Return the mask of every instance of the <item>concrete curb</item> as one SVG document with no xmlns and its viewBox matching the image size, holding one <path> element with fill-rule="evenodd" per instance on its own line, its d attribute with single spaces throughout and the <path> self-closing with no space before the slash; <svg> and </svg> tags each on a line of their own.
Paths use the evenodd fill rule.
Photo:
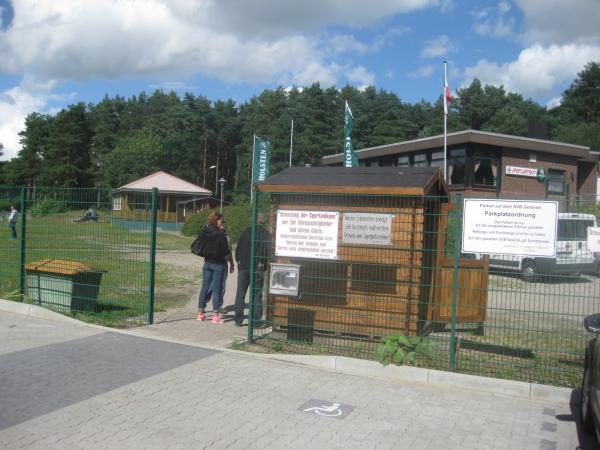
<svg viewBox="0 0 600 450">
<path fill-rule="evenodd" d="M 55 321 L 80 325 L 85 323 L 78 320 L 44 308 L 39 306 L 25 303 L 0 299 L 0 310 L 3 311 L 16 313 L 47 320 Z M 84 324 L 86 325 L 92 325 L 90 324 Z"/>
<path fill-rule="evenodd" d="M 393 382 L 413 383 L 435 387 L 452 388 L 490 393 L 496 395 L 507 396 L 554 403 L 568 404 L 572 402 L 578 403 L 579 398 L 578 390 L 517 381 L 499 379 L 407 366 L 397 366 L 391 365 L 384 367 L 378 362 L 339 356 L 265 354 L 246 352 L 225 348 L 217 348 L 184 340 L 145 335 L 145 333 L 132 333 L 128 330 L 115 329 L 94 324 L 88 324 L 38 306 L 0 299 L 0 311 L 6 311 L 43 319 L 99 329 L 153 339 L 229 353 L 242 354 L 249 357 L 267 359 L 292 364 Z"/>
<path fill-rule="evenodd" d="M 260 357 L 301 365 L 308 366 L 359 376 L 394 382 L 405 382 L 425 385 L 491 393 L 497 395 L 522 398 L 539 401 L 566 404 L 579 401 L 579 391 L 569 388 L 550 386 L 533 383 L 499 379 L 407 366 L 395 366 L 391 365 L 384 367 L 378 362 L 338 356 L 281 355 L 264 354 Z"/>
</svg>

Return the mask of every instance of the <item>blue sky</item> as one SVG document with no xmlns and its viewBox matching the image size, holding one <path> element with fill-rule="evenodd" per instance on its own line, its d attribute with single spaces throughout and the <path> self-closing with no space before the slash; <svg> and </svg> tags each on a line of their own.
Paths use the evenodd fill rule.
<svg viewBox="0 0 600 450">
<path fill-rule="evenodd" d="M 74 102 L 97 102 L 106 94 L 127 96 L 159 89 L 193 93 L 214 100 L 231 98 L 240 104 L 267 88 L 309 85 L 317 80 L 323 87 L 351 85 L 359 88 L 370 85 L 395 93 L 404 101 L 412 103 L 422 100 L 435 101 L 443 90 L 443 61 L 448 60 L 448 82 L 453 91 L 470 83 L 477 76 L 484 84 L 500 85 L 550 108 L 559 104 L 561 94 L 588 61 L 600 61 L 600 0 L 496 0 L 492 1 L 426 0 L 133 0 L 0 0 L 0 140 L 5 146 L 4 160 L 15 156 L 19 150 L 18 135 L 28 114 L 35 111 L 52 113 Z"/>
</svg>

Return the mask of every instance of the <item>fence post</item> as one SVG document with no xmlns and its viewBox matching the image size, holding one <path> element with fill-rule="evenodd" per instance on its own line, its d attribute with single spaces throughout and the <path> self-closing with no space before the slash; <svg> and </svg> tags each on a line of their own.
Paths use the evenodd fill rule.
<svg viewBox="0 0 600 450">
<path fill-rule="evenodd" d="M 450 345 L 449 366 L 449 370 L 453 372 L 455 368 L 456 338 L 456 321 L 458 277 L 458 263 L 460 251 L 461 225 L 461 215 L 462 195 L 457 192 L 455 199 L 455 216 L 453 262 L 452 303 Z"/>
<path fill-rule="evenodd" d="M 256 225 L 257 209 L 257 201 L 258 197 L 256 188 L 252 193 L 252 216 L 251 214 L 252 222 L 251 242 L 250 251 L 250 261 L 249 302 L 248 325 L 248 331 L 247 338 L 248 342 L 252 342 L 253 338 L 254 322 L 253 318 L 254 310 L 255 288 L 254 284 L 255 274 L 255 257 L 254 259 Z"/>
<path fill-rule="evenodd" d="M 25 187 L 20 187 L 20 201 L 19 210 L 21 217 L 19 239 L 20 248 L 19 257 L 19 266 L 20 270 L 19 277 L 19 288 L 20 296 L 19 296 L 21 303 L 24 299 L 25 291 L 25 267 L 26 235 L 26 219 L 27 215 L 25 197 Z"/>
<path fill-rule="evenodd" d="M 154 298 L 155 276 L 156 237 L 157 219 L 157 205 L 158 189 L 153 187 L 151 197 L 151 218 L 150 241 L 149 275 L 148 297 L 147 310 L 147 320 L 149 324 L 153 324 Z"/>
</svg>

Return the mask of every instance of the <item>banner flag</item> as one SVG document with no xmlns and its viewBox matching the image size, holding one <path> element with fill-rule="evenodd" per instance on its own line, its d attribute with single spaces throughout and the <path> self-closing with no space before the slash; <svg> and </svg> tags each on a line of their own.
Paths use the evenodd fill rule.
<svg viewBox="0 0 600 450">
<path fill-rule="evenodd" d="M 255 138 L 253 153 L 254 157 L 253 164 L 253 177 L 254 183 L 262 182 L 266 180 L 269 175 L 270 153 L 270 142 L 257 137 Z"/>
<path fill-rule="evenodd" d="M 353 125 L 353 116 L 347 101 L 346 100 L 345 107 L 345 112 L 344 135 L 344 167 L 359 167 L 358 159 L 353 149 L 350 135 L 352 131 Z"/>
<path fill-rule="evenodd" d="M 447 117 L 448 114 L 448 106 L 450 105 L 452 101 L 452 97 L 445 74 L 444 81 L 445 84 L 444 89 L 444 112 Z"/>
</svg>

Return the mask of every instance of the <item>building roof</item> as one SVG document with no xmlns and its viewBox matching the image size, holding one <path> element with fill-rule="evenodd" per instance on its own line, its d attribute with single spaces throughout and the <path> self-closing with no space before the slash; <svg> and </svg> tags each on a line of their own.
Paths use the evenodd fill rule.
<svg viewBox="0 0 600 450">
<path fill-rule="evenodd" d="M 598 157 L 591 153 L 589 147 L 552 141 L 487 132 L 472 129 L 447 134 L 447 146 L 474 143 L 532 151 L 567 155 L 588 161 L 598 161 Z M 435 148 L 443 148 L 443 134 L 435 136 L 413 140 L 357 150 L 356 154 L 359 160 L 370 158 L 404 153 Z M 343 159 L 343 152 L 333 155 L 326 156 L 321 159 L 321 165 L 329 165 L 341 163 Z"/>
<path fill-rule="evenodd" d="M 319 166 L 321 167 L 290 167 L 270 177 L 264 182 L 257 185 L 257 189 L 262 192 L 285 192 L 326 193 L 400 195 L 446 195 L 447 191 L 441 172 L 438 168 L 390 167 L 358 167 L 352 168 Z"/>
<path fill-rule="evenodd" d="M 170 193 L 193 194 L 201 196 L 210 196 L 213 192 L 181 179 L 167 173 L 163 171 L 159 171 L 143 178 L 132 182 L 116 189 L 115 191 L 146 191 L 157 187 L 160 193 Z"/>
</svg>

